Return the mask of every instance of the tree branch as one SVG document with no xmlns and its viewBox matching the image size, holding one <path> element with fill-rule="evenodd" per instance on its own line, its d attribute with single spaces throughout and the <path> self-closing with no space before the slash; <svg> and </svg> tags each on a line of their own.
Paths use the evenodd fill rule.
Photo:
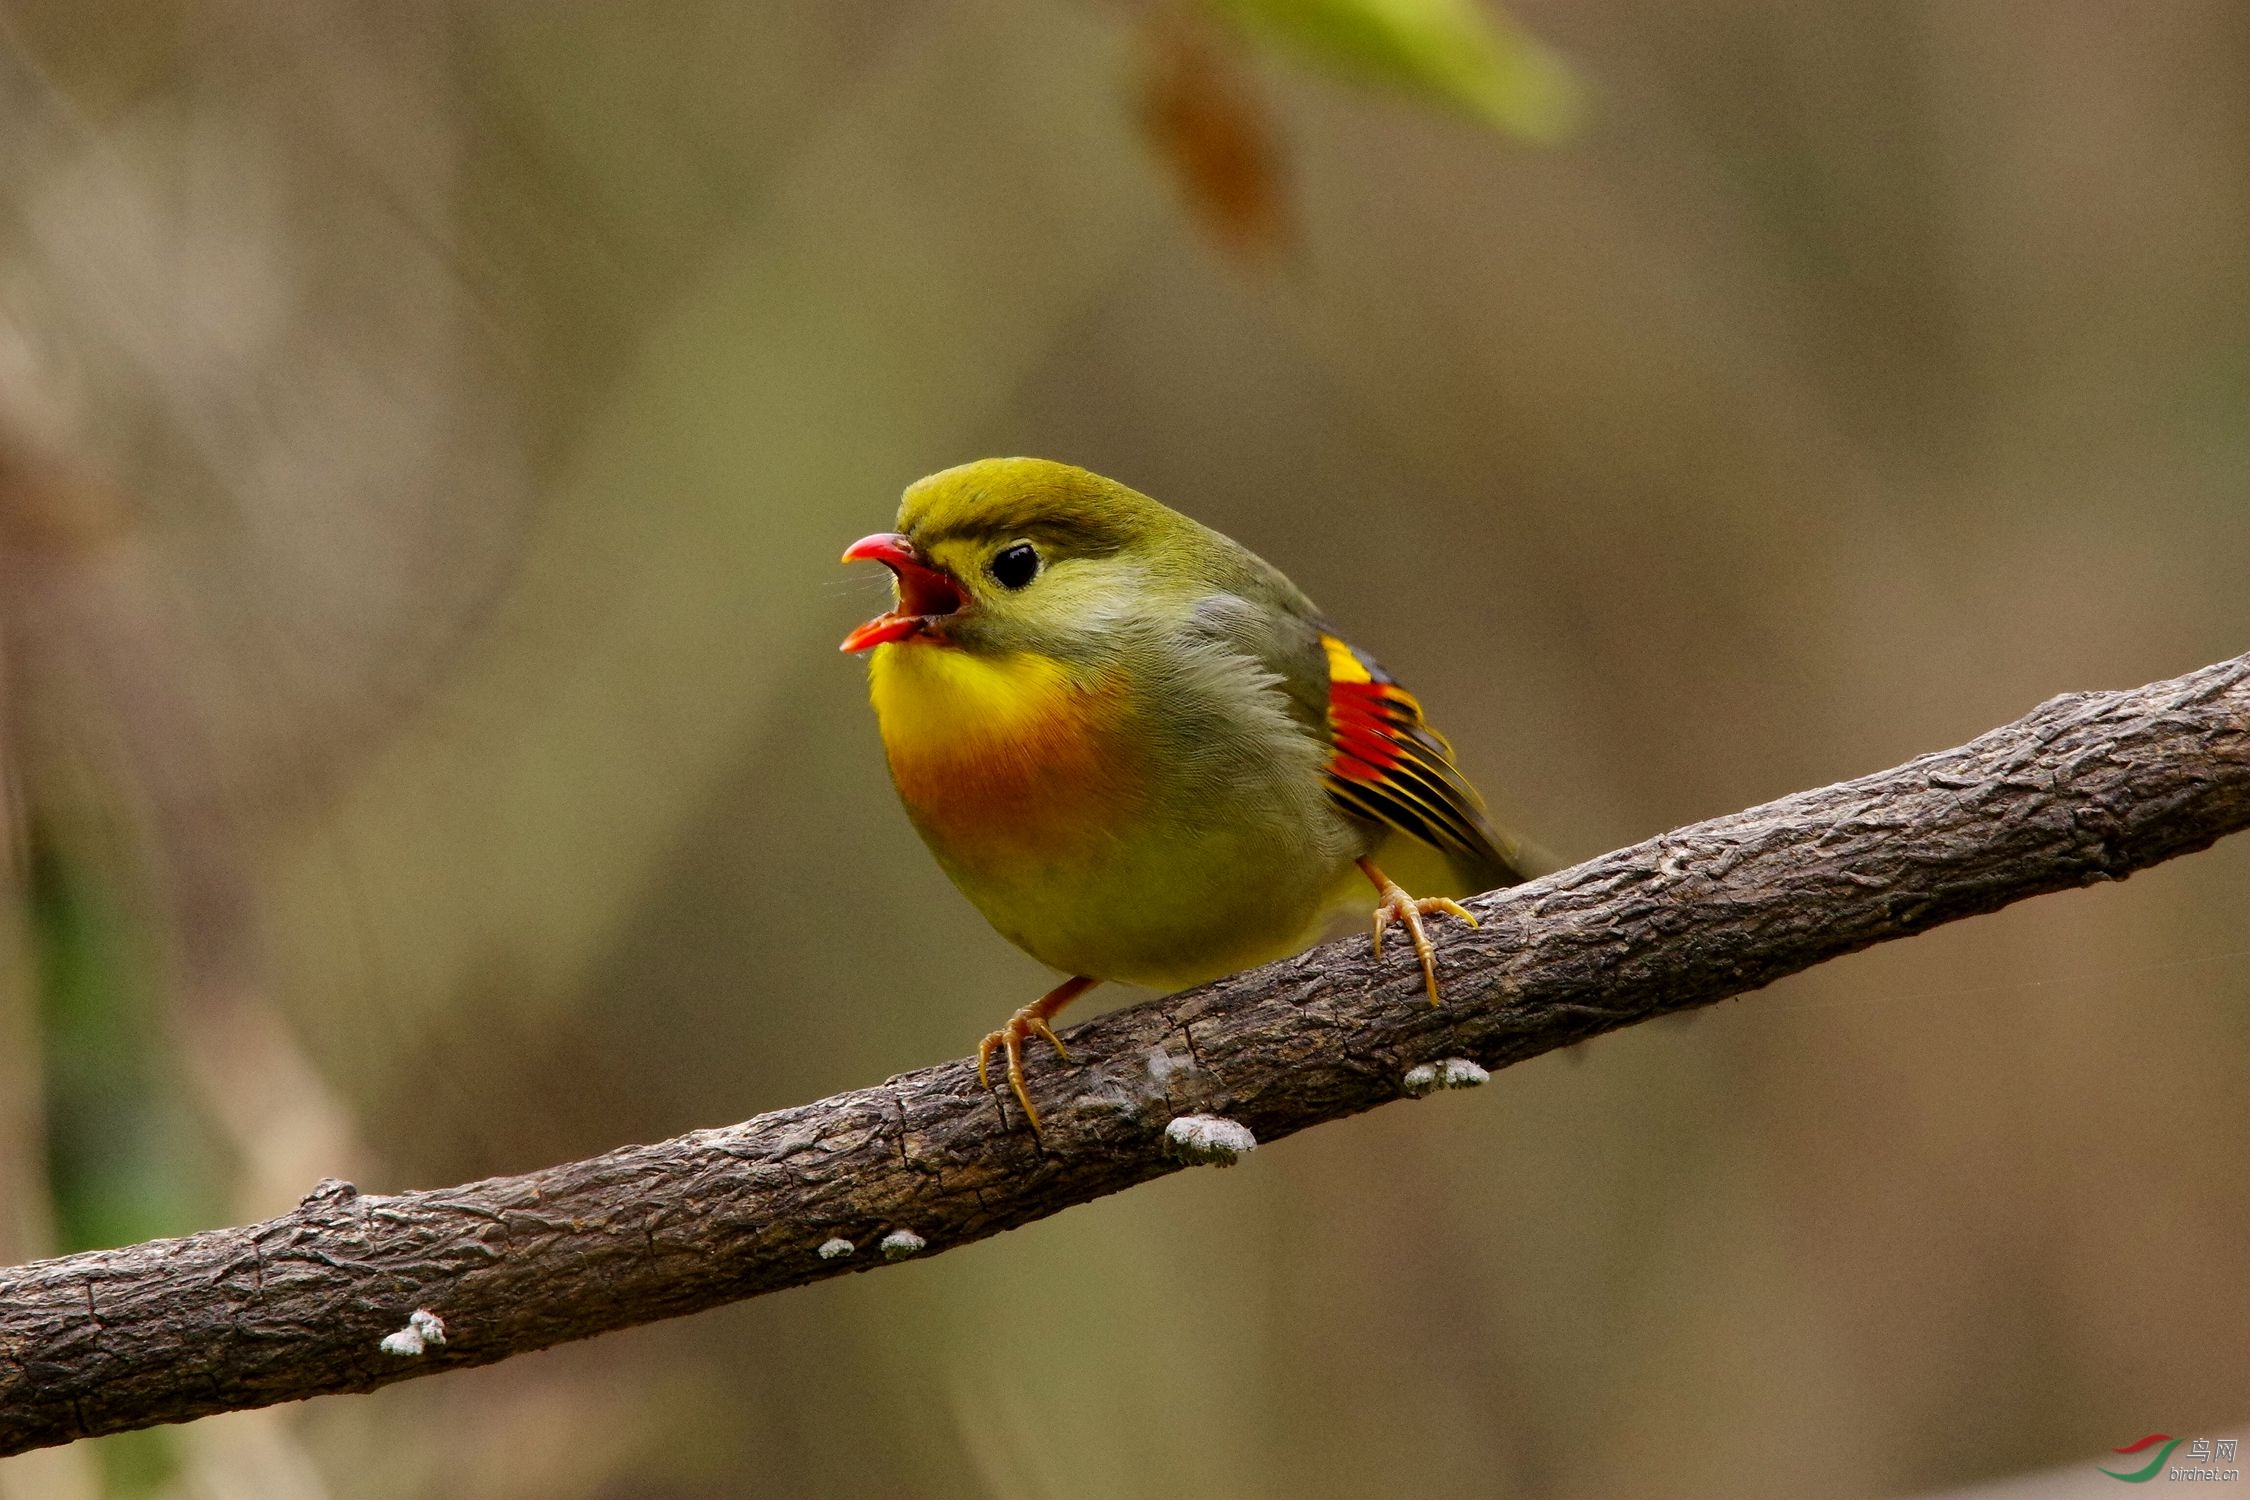
<svg viewBox="0 0 2250 1500">
<path fill-rule="evenodd" d="M 1408 1070 L 1454 1057 L 1495 1069 L 1636 1022 L 1737 995 L 1828 959 L 2034 895 L 2125 876 L 2250 825 L 2250 655 L 2133 691 L 2063 696 L 1963 747 L 1670 833 L 1475 903 L 1483 928 L 1446 931 L 1440 950 L 1448 1004 L 1428 1007 L 1410 954 L 1372 961 L 1365 939 L 1343 942 L 1073 1028 L 1074 1064 L 1035 1068 L 1048 1134 L 1036 1139 L 959 1060 L 750 1121 L 530 1173 L 433 1191 L 377 1196 L 326 1183 L 292 1212 L 260 1224 L 66 1257 L 0 1272 L 0 1453 L 326 1393 L 360 1391 L 859 1270 L 900 1252 L 938 1253 L 1169 1172 L 1196 1153 L 1196 1130 L 1166 1131 L 1180 1116 L 1220 1115 L 1270 1140 L 1398 1098 L 1429 1080 Z"/>
</svg>

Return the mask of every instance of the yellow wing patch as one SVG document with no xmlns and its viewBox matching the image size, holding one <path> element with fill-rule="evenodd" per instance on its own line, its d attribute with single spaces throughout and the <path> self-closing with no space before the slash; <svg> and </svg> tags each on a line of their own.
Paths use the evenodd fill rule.
<svg viewBox="0 0 2250 1500">
<path fill-rule="evenodd" d="M 1329 666 L 1328 721 L 1332 751 L 1326 772 L 1329 795 L 1350 812 L 1393 826 L 1438 849 L 1456 851 L 1504 864 L 1484 825 L 1482 800 L 1453 764 L 1450 744 L 1424 720 L 1419 702 L 1378 663 L 1337 636 L 1325 634 L 1320 638 Z"/>
</svg>

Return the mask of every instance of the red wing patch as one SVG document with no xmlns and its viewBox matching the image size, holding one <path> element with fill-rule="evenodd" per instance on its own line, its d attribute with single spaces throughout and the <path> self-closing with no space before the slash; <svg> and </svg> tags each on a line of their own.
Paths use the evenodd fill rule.
<svg viewBox="0 0 2250 1500">
<path fill-rule="evenodd" d="M 1451 746 L 1423 719 L 1418 700 L 1375 661 L 1335 635 L 1321 636 L 1329 667 L 1328 718 L 1333 751 L 1326 771 L 1329 794 L 1351 812 L 1395 827 L 1434 847 L 1499 861 L 1484 825 L 1482 800 L 1453 765 Z"/>
</svg>

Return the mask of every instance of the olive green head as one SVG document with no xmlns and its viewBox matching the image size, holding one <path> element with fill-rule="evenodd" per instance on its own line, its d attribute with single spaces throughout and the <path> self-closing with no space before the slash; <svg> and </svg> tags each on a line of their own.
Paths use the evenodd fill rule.
<svg viewBox="0 0 2250 1500">
<path fill-rule="evenodd" d="M 1243 570 L 1245 554 L 1229 540 L 1135 490 L 1072 465 L 1032 458 L 998 458 L 966 463 L 919 480 L 904 492 L 895 533 L 866 538 L 845 555 L 884 562 L 897 575 L 899 607 L 847 639 L 846 650 L 920 638 L 979 654 L 1035 653 L 1067 660 L 1100 656 L 1107 638 L 1127 623 L 1186 608 L 1226 576 Z"/>
</svg>

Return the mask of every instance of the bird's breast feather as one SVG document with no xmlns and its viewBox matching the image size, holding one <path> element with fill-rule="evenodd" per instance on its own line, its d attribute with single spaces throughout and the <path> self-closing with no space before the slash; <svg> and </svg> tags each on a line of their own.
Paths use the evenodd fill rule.
<svg viewBox="0 0 2250 1500">
<path fill-rule="evenodd" d="M 921 642 L 879 646 L 870 663 L 870 690 L 895 784 L 903 801 L 928 838 L 953 860 L 981 863 L 995 859 L 1050 859 L 1109 831 L 1132 803 L 1139 776 L 1125 727 L 1129 706 L 1123 678 L 1113 674 L 1088 677 L 1052 658 L 1030 653 L 989 656 Z"/>
</svg>

